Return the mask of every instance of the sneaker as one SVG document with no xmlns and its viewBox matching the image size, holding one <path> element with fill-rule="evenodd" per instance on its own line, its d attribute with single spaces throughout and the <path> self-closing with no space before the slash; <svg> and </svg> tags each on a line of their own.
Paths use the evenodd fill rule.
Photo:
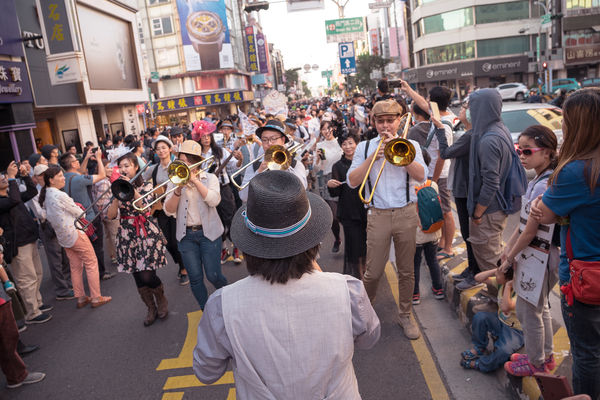
<svg viewBox="0 0 600 400">
<path fill-rule="evenodd" d="M 17 324 L 19 333 L 23 332 L 28 329 L 27 328 L 26 324 L 23 322 L 19 322 L 18 320 Z M 22 321 L 24 320 L 19 320 Z"/>
<path fill-rule="evenodd" d="M 413 294 L 412 299 L 412 303 L 413 305 L 417 305 L 420 304 L 420 295 L 418 292 L 417 294 Z"/>
<path fill-rule="evenodd" d="M 471 272 L 468 268 L 465 268 L 465 270 L 459 274 L 455 274 L 451 275 L 451 276 L 454 281 L 455 282 L 459 282 L 469 277 L 473 277 L 473 276 Z"/>
<path fill-rule="evenodd" d="M 17 292 L 17 290 L 13 282 L 9 281 L 6 281 L 4 284 L 4 288 L 7 294 L 10 295 L 11 295 Z"/>
<path fill-rule="evenodd" d="M 25 384 L 31 384 L 39 382 L 45 378 L 45 373 L 39 372 L 29 372 L 25 379 L 21 382 L 16 384 L 7 384 L 7 389 L 12 389 L 17 388 Z"/>
<path fill-rule="evenodd" d="M 52 315 L 44 313 L 43 313 L 32 319 L 28 320 L 25 321 L 26 324 L 40 324 L 44 323 L 48 321 L 52 318 Z"/>
<path fill-rule="evenodd" d="M 335 241 L 332 248 L 332 252 L 334 253 L 338 253 L 340 249 L 341 241 L 337 240 L 339 241 Z"/>
<path fill-rule="evenodd" d="M 179 277 L 179 284 L 182 286 L 189 284 L 189 278 L 187 274 L 181 274 Z"/>
<path fill-rule="evenodd" d="M 75 296 L 73 290 L 71 290 L 65 295 L 58 295 L 56 296 L 56 300 L 60 301 L 65 300 L 69 300 L 75 298 Z"/>
<path fill-rule="evenodd" d="M 485 284 L 481 282 L 476 281 L 471 275 L 460 282 L 455 286 L 457 290 L 461 291 L 474 288 L 483 287 L 485 286 Z"/>
<path fill-rule="evenodd" d="M 406 337 L 411 340 L 415 340 L 420 337 L 420 333 L 418 328 L 409 316 L 399 316 L 399 323 L 403 330 Z"/>
<path fill-rule="evenodd" d="M 117 274 L 110 272 L 108 272 L 108 271 L 103 274 L 101 279 L 104 280 L 108 280 L 115 276 Z"/>
<path fill-rule="evenodd" d="M 17 345 L 17 350 L 18 354 L 22 357 L 27 355 L 28 354 L 33 352 L 39 350 L 40 346 L 38 345 L 27 345 L 23 344 L 19 339 L 19 341 Z"/>
<path fill-rule="evenodd" d="M 511 375 L 520 377 L 531 376 L 538 372 L 545 372 L 545 368 L 543 364 L 542 367 L 538 368 L 531 364 L 528 359 L 523 359 L 516 361 L 508 361 L 504 364 L 504 368 L 507 373 Z"/>
<path fill-rule="evenodd" d="M 46 304 L 42 304 L 39 308 L 40 311 L 44 313 L 45 312 L 47 312 L 53 310 L 53 306 L 51 305 Z"/>
<path fill-rule="evenodd" d="M 221 263 L 222 265 L 226 263 L 228 259 L 229 255 L 229 253 L 227 249 L 222 249 L 221 256 Z"/>
<path fill-rule="evenodd" d="M 435 299 L 439 300 L 443 300 L 445 297 L 444 291 L 442 288 L 438 289 L 432 288 L 432 291 Z"/>
<path fill-rule="evenodd" d="M 555 369 L 556 367 L 556 362 L 554 356 L 554 354 L 552 354 L 544 360 L 544 366 L 547 372 L 549 372 Z M 515 353 L 510 356 L 510 361 L 514 361 L 516 362 L 526 360 L 528 361 L 528 355 L 523 353 Z"/>
<path fill-rule="evenodd" d="M 241 255 L 240 257 L 239 250 L 236 248 L 235 247 L 233 251 L 234 263 L 237 264 L 241 264 L 242 260 Z"/>
</svg>

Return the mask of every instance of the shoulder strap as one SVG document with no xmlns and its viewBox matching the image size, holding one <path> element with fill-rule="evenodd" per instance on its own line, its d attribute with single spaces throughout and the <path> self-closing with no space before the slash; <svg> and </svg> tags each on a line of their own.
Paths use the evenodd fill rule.
<svg viewBox="0 0 600 400">
<path fill-rule="evenodd" d="M 160 165 L 161 164 L 156 164 L 152 172 L 152 177 L 153 187 L 156 187 L 157 185 L 157 175 L 158 169 Z"/>
<path fill-rule="evenodd" d="M 72 179 L 73 179 L 75 175 L 71 175 L 69 178 L 68 183 L 68 192 L 67 192 L 70 198 L 71 197 L 72 199 L 71 191 L 72 187 L 71 185 Z"/>
<path fill-rule="evenodd" d="M 406 174 L 406 204 L 408 205 L 410 202 L 410 195 L 409 191 L 410 181 L 410 176 L 407 171 Z"/>
<path fill-rule="evenodd" d="M 434 124 L 432 122 L 430 125 L 430 129 L 428 133 L 427 139 L 424 147 L 426 150 L 430 146 L 431 142 L 433 139 L 435 132 L 436 129 Z"/>
<path fill-rule="evenodd" d="M 566 251 L 568 259 L 569 262 L 573 260 L 574 258 L 574 256 L 571 243 L 570 226 L 569 227 L 567 232 L 566 243 Z"/>
</svg>

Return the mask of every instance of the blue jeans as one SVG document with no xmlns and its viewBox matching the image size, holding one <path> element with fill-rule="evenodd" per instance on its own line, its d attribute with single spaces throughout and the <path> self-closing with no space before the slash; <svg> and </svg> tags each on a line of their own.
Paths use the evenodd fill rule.
<svg viewBox="0 0 600 400">
<path fill-rule="evenodd" d="M 414 257 L 414 272 L 415 282 L 413 294 L 419 294 L 420 269 L 421 267 L 422 253 L 424 253 L 427 266 L 428 266 L 431 278 L 433 288 L 437 290 L 442 289 L 442 285 L 440 267 L 437 258 L 437 241 L 433 241 L 417 245 Z"/>
<path fill-rule="evenodd" d="M 563 294 L 561 292 L 561 308 L 566 328 L 570 342 L 571 351 L 573 359 L 572 374 L 573 389 L 575 394 L 587 394 L 594 400 L 600 400 L 600 306 L 590 305 L 579 302 L 576 299 L 571 307 L 567 304 Z M 560 282 L 561 286 L 566 282 Z"/>
<path fill-rule="evenodd" d="M 494 345 L 494 350 L 491 354 L 483 356 L 479 358 L 479 369 L 483 372 L 491 372 L 501 367 L 505 362 L 509 360 L 510 356 L 524 346 L 524 340 L 522 331 L 510 327 L 501 321 L 498 317 L 497 313 L 487 312 L 479 312 L 474 315 L 472 326 L 472 342 L 476 350 L 483 350 L 487 348 L 488 342 L 488 331 L 495 338 Z"/>
<path fill-rule="evenodd" d="M 178 244 L 178 247 L 190 280 L 191 289 L 201 309 L 203 310 L 208 298 L 208 294 L 207 289 L 204 283 L 204 272 L 207 278 L 217 290 L 228 283 L 221 271 L 220 254 L 221 256 L 222 239 L 220 237 L 212 241 L 205 237 L 202 230 L 193 231 L 188 228 L 186 234 Z"/>
</svg>

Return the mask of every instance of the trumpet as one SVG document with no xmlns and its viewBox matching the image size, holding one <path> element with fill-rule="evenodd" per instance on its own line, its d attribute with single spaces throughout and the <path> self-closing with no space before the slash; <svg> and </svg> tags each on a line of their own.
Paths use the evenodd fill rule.
<svg viewBox="0 0 600 400">
<path fill-rule="evenodd" d="M 112 199 L 100 210 L 96 214 L 96 216 L 85 224 L 83 224 L 82 220 L 87 214 L 98 202 L 102 198 L 107 195 L 110 190 L 113 198 L 123 202 L 133 200 L 135 193 L 135 188 L 131 182 L 123 179 L 121 174 L 121 178 L 116 179 L 109 188 L 108 188 L 101 194 L 76 218 L 74 223 L 77 228 L 85 231 L 110 205 L 112 201 Z M 136 175 L 130 181 L 134 181 L 148 168 L 149 164 L 148 162 L 144 167 L 140 169 Z"/>
<path fill-rule="evenodd" d="M 239 185 L 234 178 L 239 175 L 256 162 L 264 160 L 267 161 L 267 168 L 270 170 L 286 170 L 292 165 L 293 156 L 304 144 L 293 142 L 289 146 L 273 145 L 268 148 L 266 152 L 240 168 L 230 176 L 231 181 L 238 190 L 242 190 L 248 186 L 249 182 L 243 185 Z"/>
<path fill-rule="evenodd" d="M 370 190 L 369 198 L 365 199 L 363 192 L 371 171 L 376 160 L 376 156 L 380 149 L 383 143 L 383 138 L 376 149 L 368 169 L 359 189 L 359 197 L 363 203 L 368 204 L 372 202 L 376 187 L 382 174 L 386 161 L 396 166 L 406 166 L 413 162 L 416 155 L 416 151 L 414 146 L 406 137 L 411 121 L 411 113 L 406 113 L 400 119 L 405 119 L 402 137 L 396 137 L 386 144 L 384 148 L 384 159 L 382 163 L 373 186 Z"/>
<path fill-rule="evenodd" d="M 138 211 L 143 212 L 153 207 L 152 206 L 161 201 L 169 194 L 174 191 L 177 187 L 186 185 L 189 181 L 192 175 L 192 170 L 207 163 L 208 165 L 203 166 L 196 174 L 211 168 L 214 162 L 214 155 L 189 166 L 184 162 L 180 160 L 176 160 L 170 163 L 167 169 L 168 180 L 160 184 L 147 193 L 135 200 L 131 205 Z M 144 206 L 142 202 L 145 198 L 158 194 L 158 195 L 154 200 Z M 163 189 L 168 183 L 172 183 L 176 186 L 167 191 Z"/>
</svg>

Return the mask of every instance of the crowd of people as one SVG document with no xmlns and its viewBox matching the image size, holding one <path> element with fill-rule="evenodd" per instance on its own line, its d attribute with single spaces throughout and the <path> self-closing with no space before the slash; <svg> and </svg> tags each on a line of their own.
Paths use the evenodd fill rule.
<svg viewBox="0 0 600 400">
<path fill-rule="evenodd" d="M 388 80 L 381 80 L 373 97 L 357 93 L 342 102 L 326 98 L 290 104 L 287 114 L 272 114 L 262 108 L 217 119 L 211 115 L 190 124 L 148 129 L 141 136 L 116 134 L 95 147 L 90 141 L 79 156 L 73 148 L 61 155 L 57 147 L 50 144 L 20 163 L 12 162 L 0 176 L 0 223 L 6 274 L 1 268 L 0 309 L 0 360 L 10 388 L 42 380 L 44 374 L 27 372 L 18 354 L 32 349 L 19 341 L 18 330 L 50 320 L 52 307 L 44 302 L 39 290 L 43 275 L 37 240 L 43 244 L 57 300 L 76 299 L 76 308 L 104 306 L 112 299 L 101 294 L 101 281 L 114 277 L 114 271 L 131 274 L 145 308 L 145 327 L 168 316 L 168 302 L 157 269 L 167 265 L 167 252 L 178 266 L 177 277 L 180 285 L 188 285 L 203 314 L 194 355 L 194 369 L 201 382 L 214 382 L 224 373 L 231 359 L 240 398 L 282 398 L 292 390 L 298 397 L 360 398 L 352 364 L 353 347 L 370 348 L 379 340 L 380 323 L 372 306 L 388 260 L 393 259 L 398 277 L 399 323 L 407 339 L 416 340 L 421 334 L 411 311 L 421 303 L 420 272 L 423 257 L 430 273 L 432 298 L 445 299 L 440 261 L 454 257 L 455 216 L 467 250 L 467 269 L 452 276 L 458 290 L 481 287 L 497 300 L 497 309 L 477 312 L 472 323 L 473 346 L 460 354 L 460 366 L 485 372 L 503 368 L 516 377 L 555 370 L 552 323 L 548 306 L 550 290 L 560 281 L 563 315 L 573 354 L 573 386 L 575 393 L 600 398 L 600 301 L 587 291 L 600 292 L 600 238 L 596 223 L 600 223 L 600 133 L 594 121 L 600 120 L 600 90 L 582 89 L 563 100 L 563 142 L 560 150 L 555 132 L 538 124 L 524 130 L 515 145 L 501 118 L 502 100 L 496 89 L 480 89 L 471 93 L 456 116 L 450 108 L 452 90 L 434 86 L 425 98 L 401 80 L 397 96 L 391 93 Z M 316 262 L 319 251 L 343 251 L 343 275 L 324 273 Z M 244 259 L 250 276 L 229 285 L 220 265 L 230 262 L 240 264 Z M 509 215 L 520 213 L 520 224 L 504 245 L 503 236 Z M 575 262 L 588 269 L 585 289 L 571 279 Z M 334 236 L 332 249 L 320 248 L 329 231 Z M 300 377 L 289 368 L 299 363 L 307 373 Z M 524 169 L 535 170 L 535 178 L 528 183 Z M 90 292 L 86 295 L 82 277 L 85 269 Z M 217 289 L 210 297 L 204 277 Z"/>
</svg>

